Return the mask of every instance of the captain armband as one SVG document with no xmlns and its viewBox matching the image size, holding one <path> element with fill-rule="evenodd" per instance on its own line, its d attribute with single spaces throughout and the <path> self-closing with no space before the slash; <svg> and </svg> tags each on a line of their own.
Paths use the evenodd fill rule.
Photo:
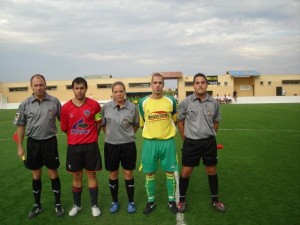
<svg viewBox="0 0 300 225">
<path fill-rule="evenodd" d="M 95 114 L 94 118 L 95 122 L 96 120 L 97 122 L 102 120 L 102 114 L 103 113 L 99 112 Z"/>
</svg>

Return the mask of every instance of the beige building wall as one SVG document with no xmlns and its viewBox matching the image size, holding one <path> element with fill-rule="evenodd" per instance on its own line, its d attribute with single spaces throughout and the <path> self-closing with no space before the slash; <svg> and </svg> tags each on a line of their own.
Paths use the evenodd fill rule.
<svg viewBox="0 0 300 225">
<path fill-rule="evenodd" d="M 218 85 L 209 85 L 209 86 L 208 90 L 212 89 L 212 94 L 214 97 L 218 94 L 221 97 L 225 95 L 227 96 L 230 95 L 231 97 L 234 89 L 234 79 L 232 78 L 228 75 L 219 75 L 218 78 Z"/>
<path fill-rule="evenodd" d="M 149 86 L 151 77 L 144 77 L 142 78 L 116 78 L 94 79 L 86 79 L 88 83 L 88 90 L 86 96 L 89 97 L 92 93 L 94 100 L 107 100 L 111 99 L 112 90 L 111 85 L 116 81 L 122 81 L 125 85 L 127 93 L 136 92 L 152 92 Z M 32 91 L 30 86 L 30 82 L 17 82 L 15 83 L 0 83 L 0 93 L 8 98 L 8 103 L 17 103 L 21 102 L 32 94 Z M 71 83 L 72 85 L 72 80 L 62 80 L 50 81 L 46 80 L 47 87 L 57 87 L 52 90 L 47 90 L 47 93 L 56 97 L 63 102 L 70 100 L 74 96 L 72 89 L 70 89 Z M 141 83 L 146 85 L 143 87 L 129 87 L 129 84 L 133 83 Z M 12 92 L 9 90 L 13 88 L 27 88 L 27 91 L 18 91 Z"/>
<path fill-rule="evenodd" d="M 299 85 L 300 75 L 263 75 L 255 77 L 232 77 L 228 74 L 218 75 L 218 85 L 209 85 L 208 90 L 214 97 L 218 94 L 221 96 L 232 94 L 235 89 L 238 93 L 238 96 L 276 96 L 276 87 L 282 87 L 286 92 L 286 96 L 300 95 L 300 83 Z M 111 100 L 111 85 L 116 81 L 122 81 L 125 85 L 127 93 L 142 93 L 151 92 L 150 84 L 151 76 L 146 77 L 130 78 L 111 78 L 91 79 L 87 78 L 88 85 L 87 98 L 92 94 L 95 100 Z M 0 93 L 3 99 L 7 99 L 7 103 L 19 103 L 32 94 L 29 81 L 27 82 L 0 83 Z M 47 90 L 48 93 L 56 97 L 63 102 L 67 101 L 73 97 L 73 92 L 70 88 L 72 80 L 61 80 L 51 81 L 47 80 L 47 87 L 57 87 L 52 90 Z M 192 87 L 193 76 L 184 75 L 180 78 L 178 78 L 178 97 L 179 101 L 185 98 L 187 94 L 193 92 L 193 85 Z M 297 80 L 299 84 L 283 84 L 282 80 Z M 27 90 L 21 91 L 8 91 L 13 88 L 27 88 Z M 138 87 L 134 85 L 140 84 Z"/>
<path fill-rule="evenodd" d="M 232 77 L 227 74 L 218 76 L 220 84 L 217 89 L 217 90 L 221 96 L 228 91 L 232 94 L 233 91 L 236 90 L 239 96 L 247 97 L 254 96 L 276 96 L 277 94 L 276 90 L 281 87 L 286 92 L 285 96 L 291 96 L 300 95 L 300 85 L 299 83 L 300 79 L 300 75 L 264 75 L 249 77 Z M 298 81 L 298 84 L 284 84 L 283 81 L 285 80 L 292 81 L 290 80 Z M 228 82 L 226 87 L 225 82 Z"/>
<path fill-rule="evenodd" d="M 291 96 L 300 95 L 300 85 L 298 84 L 283 84 L 282 81 L 285 80 L 300 80 L 300 75 L 263 75 L 256 79 L 255 88 L 256 86 L 255 92 L 255 96 L 276 96 L 276 87 L 281 87 L 285 90 L 286 94 L 286 96 Z"/>
</svg>

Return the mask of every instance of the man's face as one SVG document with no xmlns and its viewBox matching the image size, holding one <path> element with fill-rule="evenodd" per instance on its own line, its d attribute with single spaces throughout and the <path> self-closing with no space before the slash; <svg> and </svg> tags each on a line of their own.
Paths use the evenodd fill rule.
<svg viewBox="0 0 300 225">
<path fill-rule="evenodd" d="M 159 94 L 163 93 L 164 83 L 163 78 L 160 76 L 153 76 L 151 83 L 151 86 L 153 93 L 158 94 Z"/>
<path fill-rule="evenodd" d="M 31 88 L 33 92 L 34 96 L 36 96 L 38 98 L 43 98 L 45 96 L 46 90 L 46 85 L 45 81 L 41 77 L 37 76 L 33 78 L 31 82 Z"/>
<path fill-rule="evenodd" d="M 193 85 L 194 87 L 195 92 L 197 95 L 201 95 L 205 94 L 207 89 L 208 85 L 204 77 L 199 76 L 195 78 L 195 81 Z"/>
<path fill-rule="evenodd" d="M 74 83 L 73 92 L 76 99 L 80 100 L 84 99 L 87 91 L 87 89 L 84 85 L 83 83 Z"/>
</svg>

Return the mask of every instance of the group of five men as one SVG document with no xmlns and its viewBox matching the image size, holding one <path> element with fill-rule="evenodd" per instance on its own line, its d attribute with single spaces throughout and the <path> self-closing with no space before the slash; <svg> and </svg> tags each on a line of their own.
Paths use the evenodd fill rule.
<svg viewBox="0 0 300 225">
<path fill-rule="evenodd" d="M 73 206 L 69 212 L 69 216 L 75 216 L 82 210 L 81 197 L 83 186 L 83 173 L 85 169 L 88 180 L 88 187 L 91 198 L 91 208 L 92 214 L 95 218 L 101 214 L 98 204 L 98 184 L 96 172 L 102 170 L 102 160 L 98 145 L 98 136 L 101 130 L 105 132 L 104 155 L 105 168 L 109 171 L 109 185 L 112 198 L 112 203 L 109 209 L 111 213 L 117 212 L 120 206 L 118 198 L 119 180 L 119 166 L 122 166 L 128 199 L 127 210 L 130 214 L 136 212 L 136 207 L 134 201 L 134 182 L 133 171 L 136 167 L 137 152 L 135 142 L 135 133 L 141 126 L 143 140 L 141 162 L 141 170 L 146 174 L 145 185 L 147 196 L 147 203 L 142 213 L 150 214 L 156 207 L 155 196 L 156 182 L 155 175 L 159 160 L 166 177 L 166 183 L 168 195 L 168 206 L 172 213 L 183 212 L 187 209 L 186 194 L 193 168 L 199 166 L 201 158 L 205 166 L 211 193 L 211 205 L 221 212 L 225 211 L 224 204 L 218 200 L 217 151 L 216 135 L 221 116 L 218 102 L 206 92 L 208 84 L 205 74 L 197 73 L 193 79 L 194 93 L 182 100 L 178 106 L 175 98 L 164 94 L 164 77 L 159 73 L 154 73 L 151 78 L 152 94 L 141 99 L 138 107 L 126 99 L 126 92 L 125 85 L 119 80 L 112 85 L 112 94 L 113 100 L 107 103 L 101 108 L 98 102 L 85 96 L 89 85 L 83 77 L 77 77 L 72 82 L 74 97 L 62 106 L 58 99 L 46 93 L 46 81 L 43 75 L 36 74 L 31 77 L 30 83 L 33 94 L 20 104 L 15 121 L 17 128 L 18 141 L 17 142 L 18 154 L 21 158 L 26 154 L 27 166 L 32 172 L 32 188 L 35 202 L 33 208 L 27 216 L 32 219 L 44 209 L 41 204 L 42 178 L 42 168 L 44 164 L 48 169 L 48 175 L 51 180 L 52 188 L 55 198 L 55 211 L 58 216 L 64 216 L 64 210 L 61 204 L 61 183 L 57 171 L 60 164 L 59 159 L 56 134 L 57 133 L 56 118 L 60 121 L 61 130 L 66 133 L 68 143 L 66 161 L 66 170 L 72 174 Z M 176 184 L 174 172 L 178 171 L 175 142 L 176 124 L 183 141 L 181 175 L 179 179 L 179 200 L 177 205 L 175 196 Z M 27 145 L 25 154 L 23 143 L 25 135 L 27 138 Z"/>
</svg>

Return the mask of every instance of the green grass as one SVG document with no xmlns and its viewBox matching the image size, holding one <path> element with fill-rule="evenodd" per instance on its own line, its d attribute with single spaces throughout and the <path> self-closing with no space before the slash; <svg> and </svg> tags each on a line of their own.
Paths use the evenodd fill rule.
<svg viewBox="0 0 300 225">
<path fill-rule="evenodd" d="M 187 225 L 196 225 L 200 224 L 213 225 L 294 225 L 299 224 L 300 218 L 300 178 L 300 104 L 270 104 L 244 105 L 232 104 L 230 105 L 221 105 L 222 115 L 222 120 L 218 134 L 218 143 L 224 144 L 224 149 L 219 151 L 219 162 L 218 167 L 220 200 L 224 201 L 227 209 L 226 213 L 218 213 L 211 207 L 207 177 L 204 172 L 203 164 L 195 169 L 191 179 L 188 191 L 188 210 L 184 214 L 184 218 Z M 72 203 L 71 183 L 72 177 L 65 170 L 66 136 L 59 131 L 58 137 L 61 165 L 59 172 L 62 183 L 62 202 L 67 214 L 62 219 L 55 216 L 53 205 L 53 196 L 46 170 L 43 177 L 42 203 L 45 209 L 39 216 L 31 220 L 27 219 L 27 214 L 32 207 L 33 201 L 31 190 L 31 173 L 23 167 L 21 160 L 17 156 L 16 146 L 11 137 L 16 128 L 11 124 L 16 110 L 0 110 L 0 147 L 2 154 L 0 160 L 1 164 L 0 197 L 0 212 L 1 224 L 9 225 L 20 224 L 31 224 L 38 225 L 42 224 L 83 225 L 103 224 L 108 225 L 153 225 L 157 224 L 166 225 L 176 225 L 176 216 L 170 213 L 166 205 L 167 197 L 164 174 L 160 171 L 157 172 L 157 209 L 148 216 L 143 215 L 142 210 L 146 201 L 146 195 L 144 187 L 144 174 L 135 170 L 135 199 L 138 211 L 131 215 L 126 212 L 126 205 L 127 199 L 122 175 L 120 179 L 120 186 L 119 195 L 121 206 L 119 213 L 111 215 L 108 210 L 111 200 L 108 184 L 108 173 L 104 170 L 98 174 L 99 188 L 99 202 L 102 215 L 96 219 L 91 216 L 90 203 L 85 177 L 85 184 L 82 199 L 83 211 L 73 219 L 67 215 Z M 140 152 L 142 141 L 140 130 L 137 134 L 138 159 L 137 166 L 140 161 Z M 178 134 L 176 140 L 179 158 L 182 144 Z M 100 134 L 99 146 L 103 157 L 103 134 Z"/>
</svg>

